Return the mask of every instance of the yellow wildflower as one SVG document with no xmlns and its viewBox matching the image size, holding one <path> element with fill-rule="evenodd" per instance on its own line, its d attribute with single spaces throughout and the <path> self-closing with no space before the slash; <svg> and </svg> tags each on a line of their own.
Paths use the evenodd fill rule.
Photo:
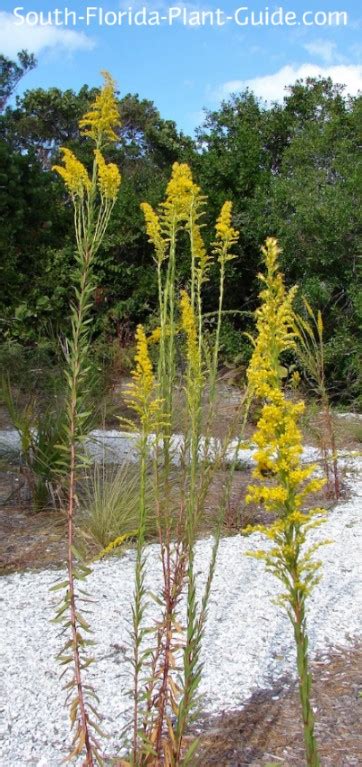
<svg viewBox="0 0 362 767">
<path fill-rule="evenodd" d="M 197 264 L 197 271 L 199 279 L 201 283 L 207 281 L 207 274 L 210 264 L 211 259 L 207 252 L 201 233 L 200 225 L 193 222 L 190 228 L 191 234 L 193 251 Z"/>
<path fill-rule="evenodd" d="M 93 139 L 99 147 L 106 143 L 119 140 L 115 130 L 120 124 L 119 110 L 117 104 L 115 93 L 115 84 L 112 78 L 108 72 L 104 71 L 102 73 L 105 82 L 90 109 L 79 122 L 82 135 L 87 136 Z"/>
<path fill-rule="evenodd" d="M 297 288 L 286 290 L 282 274 L 278 273 L 278 259 L 280 251 L 277 241 L 273 238 L 268 238 L 262 250 L 266 267 L 266 276 L 259 275 L 261 281 L 265 284 L 265 288 L 260 292 L 261 305 L 256 314 L 257 338 L 255 342 L 252 356 L 247 373 L 249 384 L 256 395 L 263 398 L 267 397 L 278 404 L 284 398 L 279 385 L 284 373 L 279 361 L 281 354 L 286 351 L 295 347 L 295 337 L 292 329 L 294 325 L 293 302 Z"/>
<path fill-rule="evenodd" d="M 100 150 L 96 149 L 95 154 L 98 176 L 98 186 L 102 197 L 106 200 L 114 201 L 116 199 L 119 189 L 121 181 L 121 176 L 118 167 L 113 163 L 106 163 Z"/>
<path fill-rule="evenodd" d="M 183 290 L 181 293 L 180 303 L 181 313 L 181 324 L 187 339 L 187 355 L 190 367 L 195 372 L 199 366 L 199 354 L 197 336 L 196 318 L 187 292 Z"/>
<path fill-rule="evenodd" d="M 115 549 L 118 548 L 125 542 L 131 538 L 135 538 L 138 534 L 138 530 L 133 530 L 118 536 L 99 552 L 94 561 L 100 560 L 106 556 L 110 553 L 114 552 Z"/>
<path fill-rule="evenodd" d="M 301 377 L 299 371 L 295 370 L 297 371 L 293 371 L 292 376 L 291 374 L 290 382 L 292 386 L 292 387 L 296 389 L 300 385 L 301 379 Z"/>
<path fill-rule="evenodd" d="M 223 205 L 215 226 L 216 232 L 215 252 L 219 255 L 219 261 L 222 260 L 226 261 L 231 260 L 237 256 L 230 253 L 230 249 L 238 240 L 239 233 L 232 225 L 232 204 L 230 201 L 226 201 Z"/>
<path fill-rule="evenodd" d="M 148 343 L 157 343 L 160 341 L 162 332 L 160 326 L 157 326 L 148 337 Z"/>
<path fill-rule="evenodd" d="M 136 343 L 135 366 L 131 374 L 133 380 L 126 393 L 126 397 L 130 406 L 136 412 L 140 419 L 144 433 L 149 433 L 151 429 L 159 423 L 161 401 L 155 397 L 155 384 L 153 372 L 153 368 L 149 353 L 148 342 L 144 329 L 142 325 L 138 325 L 135 336 Z"/>
<path fill-rule="evenodd" d="M 279 248 L 276 240 L 269 238 L 262 250 L 267 272 L 261 279 L 265 286 L 260 294 L 261 305 L 256 313 L 258 333 L 248 371 L 248 382 L 257 396 L 265 400 L 253 439 L 257 446 L 255 454 L 256 466 L 252 476 L 259 482 L 248 487 L 246 502 L 261 502 L 265 509 L 279 516 L 278 521 L 263 529 L 266 536 L 275 543 L 275 547 L 263 554 L 268 567 L 283 581 L 285 571 L 298 576 L 296 588 L 301 592 L 307 591 L 314 580 L 309 578 L 309 566 L 305 565 L 306 559 L 299 561 L 299 552 L 304 543 L 307 530 L 319 523 L 314 520 L 315 516 L 321 510 L 313 509 L 306 514 L 301 511 L 303 502 L 306 496 L 319 490 L 324 484 L 323 480 L 313 477 L 315 466 L 301 464 L 302 446 L 302 436 L 297 422 L 304 410 L 304 402 L 293 403 L 286 398 L 282 386 L 284 374 L 280 364 L 280 354 L 294 346 L 293 310 L 292 306 L 295 290 L 286 291 L 282 275 L 278 271 Z M 265 472 L 271 479 L 265 485 Z"/>
<path fill-rule="evenodd" d="M 136 363 L 135 369 L 132 372 L 132 376 L 135 382 L 142 383 L 142 387 L 145 394 L 150 394 L 153 388 L 153 372 L 152 363 L 149 354 L 147 338 L 144 329 L 142 325 L 138 325 L 135 336 L 136 344 L 135 364 Z"/>
<path fill-rule="evenodd" d="M 172 167 L 172 174 L 166 190 L 166 201 L 163 203 L 164 215 L 167 219 L 168 216 L 174 217 L 178 222 L 183 221 L 187 221 L 191 207 L 196 195 L 200 192 L 199 188 L 193 181 L 190 167 L 187 164 L 175 162 Z"/>
<path fill-rule="evenodd" d="M 160 264 L 164 260 L 166 253 L 166 244 L 162 237 L 160 221 L 158 216 L 150 204 L 143 202 L 140 206 L 145 218 L 146 230 L 150 243 L 153 244 L 156 252 L 157 260 Z"/>
<path fill-rule="evenodd" d="M 77 197 L 82 198 L 85 193 L 89 191 L 91 184 L 87 171 L 83 164 L 77 159 L 71 150 L 63 147 L 61 151 L 63 154 L 63 159 L 64 166 L 54 165 L 52 169 L 62 177 L 69 192 L 73 198 Z"/>
</svg>

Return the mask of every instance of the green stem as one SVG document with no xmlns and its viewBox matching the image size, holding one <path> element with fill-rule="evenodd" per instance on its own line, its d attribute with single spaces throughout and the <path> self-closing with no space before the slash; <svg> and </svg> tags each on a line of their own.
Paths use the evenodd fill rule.
<svg viewBox="0 0 362 767">
<path fill-rule="evenodd" d="M 68 417 L 69 457 L 67 497 L 67 561 L 70 616 L 69 620 L 72 639 L 72 646 L 74 669 L 74 675 L 79 705 L 80 728 L 83 735 L 86 754 L 85 767 L 93 767 L 94 762 L 82 677 L 82 665 L 80 655 L 77 612 L 77 599 L 75 590 L 74 573 L 75 566 L 73 546 L 74 532 L 74 511 L 76 500 L 76 475 L 78 463 L 77 456 L 77 445 L 79 426 L 79 391 L 84 368 L 84 359 L 85 345 L 87 340 L 84 335 L 85 322 L 90 291 L 90 270 L 91 258 L 86 252 L 82 257 L 83 268 L 81 272 L 78 305 L 74 310 L 72 329 L 71 350 L 69 359 L 68 398 Z"/>
<path fill-rule="evenodd" d="M 146 473 L 147 468 L 146 465 L 147 435 L 143 434 L 141 439 L 140 452 L 140 484 L 139 507 L 139 529 L 137 541 L 136 561 L 135 570 L 135 588 L 133 612 L 133 664 L 134 670 L 133 693 L 133 745 L 132 764 L 137 767 L 139 756 L 139 724 L 140 702 L 140 692 L 139 677 L 142 666 L 141 647 L 143 635 L 142 628 L 142 620 L 144 608 L 144 549 L 146 522 L 146 505 L 145 501 Z"/>
<path fill-rule="evenodd" d="M 314 718 L 311 701 L 312 678 L 309 670 L 308 649 L 308 637 L 306 628 L 305 607 L 303 595 L 297 593 L 293 605 L 294 619 L 293 623 L 295 640 L 297 652 L 297 664 L 299 679 L 299 689 L 302 712 L 304 737 L 306 760 L 308 767 L 320 767 L 320 763 L 314 729 Z"/>
<path fill-rule="evenodd" d="M 219 297 L 219 303 L 217 317 L 217 324 L 215 341 L 213 361 L 212 374 L 212 387 L 215 388 L 216 381 L 218 361 L 220 341 L 220 337 L 222 318 L 222 312 L 224 293 L 225 267 L 225 260 L 221 256 L 220 265 L 220 274 Z"/>
</svg>

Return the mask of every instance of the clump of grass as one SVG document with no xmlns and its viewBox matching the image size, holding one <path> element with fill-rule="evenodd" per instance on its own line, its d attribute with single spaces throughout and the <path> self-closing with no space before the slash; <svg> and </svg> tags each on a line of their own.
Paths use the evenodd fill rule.
<svg viewBox="0 0 362 767">
<path fill-rule="evenodd" d="M 20 404 L 14 394 L 9 379 L 3 379 L 1 389 L 2 395 L 13 425 L 20 437 L 20 472 L 25 480 L 29 496 L 36 511 L 59 505 L 60 500 L 58 495 L 59 487 L 57 475 L 60 461 L 62 456 L 61 445 L 64 437 L 65 419 L 61 400 L 50 405 L 46 404 L 41 405 L 33 397 L 24 404 Z"/>
<path fill-rule="evenodd" d="M 319 442 L 322 455 L 322 459 L 328 486 L 337 500 L 340 496 L 341 490 L 337 454 L 336 437 L 325 374 L 324 353 L 324 329 L 321 311 L 315 313 L 306 299 L 304 299 L 304 306 L 306 314 L 303 318 L 300 314 L 295 314 L 294 328 L 296 341 L 295 351 L 302 365 L 305 376 L 308 382 L 317 398 L 321 411 L 320 426 L 318 432 Z"/>
<path fill-rule="evenodd" d="M 356 423 L 351 424 L 350 428 L 350 432 L 351 438 L 355 441 L 359 443 L 362 443 L 362 423 L 354 422 Z"/>
<path fill-rule="evenodd" d="M 92 469 L 87 471 L 80 493 L 80 505 L 77 515 L 77 522 L 86 537 L 100 548 L 105 548 L 119 537 L 138 530 L 139 526 L 139 476 L 137 467 L 124 462 L 120 467 L 108 467 L 103 464 L 96 464 Z M 147 482 L 145 497 L 147 510 L 147 520 L 146 532 L 149 537 L 155 533 L 155 524 L 152 520 L 153 496 L 151 483 Z"/>
</svg>

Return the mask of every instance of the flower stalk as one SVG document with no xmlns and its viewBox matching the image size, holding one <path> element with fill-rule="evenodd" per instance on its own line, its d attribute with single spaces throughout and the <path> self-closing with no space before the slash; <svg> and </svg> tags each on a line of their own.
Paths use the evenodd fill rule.
<svg viewBox="0 0 362 767">
<path fill-rule="evenodd" d="M 317 507 L 306 511 L 303 507 L 306 498 L 323 487 L 324 481 L 313 476 L 316 467 L 301 465 L 302 441 L 298 421 L 304 409 L 304 402 L 293 403 L 285 395 L 283 388 L 284 369 L 281 363 L 282 353 L 295 347 L 293 303 L 296 288 L 286 291 L 278 265 L 279 248 L 275 240 L 269 237 L 263 250 L 266 274 L 260 277 L 264 287 L 260 294 L 261 304 L 256 313 L 257 335 L 248 371 L 249 384 L 254 395 L 264 402 L 253 439 L 257 445 L 256 466 L 253 472 L 255 483 L 249 486 L 246 501 L 261 503 L 274 517 L 270 525 L 250 526 L 244 533 L 257 529 L 271 541 L 271 548 L 259 551 L 251 555 L 264 561 L 267 569 L 281 582 L 284 590 L 277 602 L 285 609 L 293 626 L 296 649 L 306 760 L 308 767 L 320 767 L 311 700 L 311 680 L 308 657 L 308 639 L 305 612 L 307 598 L 319 579 L 319 562 L 314 560 L 313 554 L 325 541 L 307 547 L 308 532 L 324 521 L 323 511 Z M 265 472 L 272 479 L 265 485 Z"/>
<path fill-rule="evenodd" d="M 115 99 L 114 84 L 109 75 L 105 72 L 105 84 L 91 109 L 80 122 L 80 128 L 95 144 L 92 172 L 90 178 L 85 167 L 68 148 L 62 148 L 63 165 L 57 165 L 53 168 L 63 180 L 73 203 L 78 283 L 75 288 L 75 296 L 71 311 L 71 331 L 66 354 L 66 430 L 62 447 L 63 458 L 60 470 L 62 487 L 64 492 L 67 520 L 67 580 L 55 588 L 65 588 L 65 595 L 57 611 L 56 621 L 64 624 L 64 628 L 70 630 L 70 637 L 59 656 L 60 663 L 73 666 L 73 673 L 67 685 L 71 722 L 75 729 L 70 759 L 84 754 L 84 766 L 89 767 L 103 763 L 95 733 L 102 734 L 94 719 L 98 716 L 94 707 L 95 694 L 90 686 L 84 684 L 83 675 L 93 659 L 87 655 L 87 648 L 92 642 L 83 635 L 90 632 L 90 627 L 80 611 L 79 604 L 84 600 L 84 592 L 78 588 L 78 581 L 84 581 L 89 572 L 74 544 L 74 516 L 77 504 L 77 481 L 79 472 L 85 464 L 85 459 L 80 450 L 85 434 L 88 415 L 86 402 L 90 333 L 89 325 L 95 285 L 93 269 L 94 259 L 104 237 L 117 196 L 121 180 L 118 168 L 113 163 L 107 164 L 100 150 L 110 141 L 116 139 L 115 128 L 119 123 L 118 110 Z"/>
<path fill-rule="evenodd" d="M 138 767 L 166 765 L 181 767 L 190 764 L 196 745 L 195 741 L 186 753 L 184 747 L 185 732 L 194 714 L 202 668 L 200 660 L 201 643 L 207 614 L 207 605 L 215 568 L 220 528 L 219 524 L 211 557 L 207 583 L 200 602 L 197 597 L 194 561 L 196 538 L 213 472 L 201 450 L 203 396 L 207 379 L 211 375 L 216 383 L 218 349 L 212 353 L 213 375 L 208 369 L 203 352 L 206 347 L 203 328 L 202 301 L 202 288 L 207 279 L 210 260 L 202 238 L 202 223 L 205 201 L 186 164 L 174 163 L 164 202 L 157 213 L 146 202 L 142 205 L 148 237 L 154 248 L 159 294 L 159 326 L 145 343 L 158 343 L 157 377 L 153 380 L 152 396 L 148 397 L 142 420 L 139 404 L 147 388 L 144 380 L 134 396 L 141 379 L 134 378 L 130 403 L 141 422 L 141 435 L 148 415 L 147 437 L 140 445 L 141 472 L 150 471 L 154 477 L 155 511 L 160 549 L 162 588 L 155 598 L 160 611 L 159 617 L 153 626 L 145 628 L 143 623 L 146 601 L 139 557 L 136 563 L 135 603 L 137 607 L 137 630 L 133 627 L 133 642 L 137 647 L 137 660 L 133 661 L 134 684 L 137 689 L 137 702 L 134 708 L 133 741 L 129 764 Z M 175 470 L 175 456 L 172 429 L 175 391 L 179 385 L 174 354 L 181 334 L 185 369 L 183 383 L 185 422 L 179 469 Z M 178 293 L 176 286 L 176 271 L 179 236 L 183 230 L 188 234 L 190 249 L 190 277 L 187 285 Z M 231 206 L 228 206 L 228 245 L 222 231 L 216 235 L 222 263 L 222 293 L 226 262 L 238 234 L 230 227 Z M 151 654 L 142 645 L 146 633 L 154 638 Z M 207 407 L 211 413 L 216 385 L 208 389 Z M 186 614 L 181 615 L 181 597 L 186 592 Z M 137 335 L 136 374 L 139 361 L 139 331 Z M 218 309 L 221 323 L 222 294 Z M 150 454 L 151 431 L 155 435 Z M 152 408 L 157 401 L 157 414 Z M 210 442 L 206 434 L 205 445 Z"/>
</svg>

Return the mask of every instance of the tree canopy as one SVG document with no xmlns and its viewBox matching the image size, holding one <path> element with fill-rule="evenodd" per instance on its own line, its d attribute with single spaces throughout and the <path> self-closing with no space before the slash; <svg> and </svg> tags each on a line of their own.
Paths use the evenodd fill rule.
<svg viewBox="0 0 362 767">
<path fill-rule="evenodd" d="M 240 239 L 225 297 L 230 319 L 224 325 L 224 356 L 243 353 L 242 334 L 246 320 L 237 312 L 254 309 L 257 292 L 257 276 L 260 266 L 260 247 L 266 236 L 277 236 L 282 248 L 282 264 L 288 284 L 297 283 L 310 302 L 323 311 L 326 325 L 327 365 L 331 384 L 339 396 L 357 397 L 362 307 L 359 273 L 360 199 L 358 155 L 362 97 L 348 98 L 342 87 L 324 79 L 310 80 L 289 87 L 282 104 L 265 105 L 249 91 L 233 95 L 216 110 L 207 112 L 194 140 L 180 132 L 173 121 L 163 119 L 154 103 L 135 94 L 118 97 L 121 122 L 118 139 L 109 158 L 119 166 L 124 183 L 105 242 L 97 258 L 97 293 L 94 334 L 110 337 L 121 334 L 123 328 L 151 318 L 156 299 L 155 271 L 139 205 L 144 199 L 156 206 L 161 201 L 173 161 L 187 161 L 208 199 L 205 235 L 208 244 L 213 240 L 212 224 L 226 198 L 233 201 L 236 227 L 240 230 Z M 28 90 L 9 105 L 9 98 L 21 77 L 35 65 L 34 57 L 22 51 L 15 63 L 1 57 L 0 92 L 0 211 L 2 222 L 0 237 L 0 266 L 3 288 L 0 300 L 0 328 L 3 338 L 15 338 L 26 344 L 35 344 L 50 328 L 55 335 L 64 329 L 73 267 L 74 242 L 72 238 L 71 213 L 62 185 L 51 170 L 62 145 L 73 149 L 85 164 L 91 164 L 86 142 L 79 132 L 78 121 L 96 95 L 96 89 L 85 85 L 77 92 L 55 88 Z M 216 283 L 212 276 L 207 286 L 206 304 L 213 306 Z M 185 268 L 180 258 L 179 279 L 182 284 Z"/>
</svg>

